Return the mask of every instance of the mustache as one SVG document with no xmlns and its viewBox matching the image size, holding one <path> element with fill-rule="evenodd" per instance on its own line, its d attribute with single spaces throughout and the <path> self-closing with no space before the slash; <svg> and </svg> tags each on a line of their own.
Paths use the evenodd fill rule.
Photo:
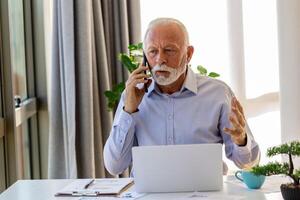
<svg viewBox="0 0 300 200">
<path fill-rule="evenodd" d="M 176 72 L 176 69 L 166 66 L 168 65 L 162 64 L 164 65 L 158 65 L 154 66 L 152 70 L 151 69 L 152 73 L 153 73 L 157 71 L 164 71 L 171 72 L 175 70 Z"/>
<path fill-rule="evenodd" d="M 173 71 L 173 73 L 177 71 L 178 70 L 176 66 L 176 68 L 170 67 L 168 65 L 164 64 L 158 64 L 154 66 L 151 71 L 153 73 L 157 71 L 166 71 L 172 73 Z M 181 61 L 179 67 L 183 66 L 185 61 L 186 61 L 186 55 Z M 185 64 L 187 65 L 186 62 Z"/>
</svg>

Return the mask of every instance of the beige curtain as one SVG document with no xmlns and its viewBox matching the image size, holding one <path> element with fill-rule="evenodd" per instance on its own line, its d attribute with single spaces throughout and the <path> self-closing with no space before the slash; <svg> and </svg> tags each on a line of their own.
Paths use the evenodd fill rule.
<svg viewBox="0 0 300 200">
<path fill-rule="evenodd" d="M 54 0 L 53 11 L 52 63 L 50 71 L 50 97 L 49 101 L 50 123 L 49 150 L 49 167 L 48 172 L 49 178 L 71 178 L 104 177 L 108 176 L 103 164 L 103 146 L 107 138 L 112 125 L 113 113 L 108 111 L 105 98 L 103 94 L 105 90 L 109 89 L 118 82 L 126 80 L 128 76 L 127 72 L 117 60 L 117 53 L 126 52 L 128 44 L 141 41 L 140 32 L 140 11 L 139 0 Z"/>
</svg>

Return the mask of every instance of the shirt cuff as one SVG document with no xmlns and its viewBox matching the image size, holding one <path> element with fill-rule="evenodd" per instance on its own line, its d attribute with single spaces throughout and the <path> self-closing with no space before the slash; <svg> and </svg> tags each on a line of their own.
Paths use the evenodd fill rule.
<svg viewBox="0 0 300 200">
<path fill-rule="evenodd" d="M 135 126 L 136 119 L 138 115 L 138 112 L 132 113 L 130 114 L 125 111 L 122 109 L 120 112 L 120 113 L 116 119 L 114 126 L 118 126 L 120 129 L 120 130 L 118 138 L 119 141 L 122 145 L 125 141 L 126 136 L 127 138 L 128 132 L 130 132 L 135 133 L 131 131 L 128 131 L 133 127 Z"/>
<path fill-rule="evenodd" d="M 133 121 L 133 119 L 131 115 L 132 114 L 127 113 L 126 111 L 122 110 L 119 115 L 115 123 L 115 125 L 117 125 L 123 130 L 121 131 L 127 132 L 131 126 Z"/>
<path fill-rule="evenodd" d="M 240 146 L 236 144 L 234 144 L 234 147 L 237 151 L 239 155 L 245 155 L 251 153 L 251 149 L 252 141 L 250 136 L 249 135 L 248 133 L 247 135 L 247 142 L 245 146 Z"/>
</svg>

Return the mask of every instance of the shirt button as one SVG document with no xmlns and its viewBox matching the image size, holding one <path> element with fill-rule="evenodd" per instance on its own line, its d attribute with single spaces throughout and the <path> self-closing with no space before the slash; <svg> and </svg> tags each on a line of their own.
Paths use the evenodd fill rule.
<svg viewBox="0 0 300 200">
<path fill-rule="evenodd" d="M 172 119 L 172 115 L 170 113 L 168 116 L 169 121 L 170 120 Z"/>
</svg>

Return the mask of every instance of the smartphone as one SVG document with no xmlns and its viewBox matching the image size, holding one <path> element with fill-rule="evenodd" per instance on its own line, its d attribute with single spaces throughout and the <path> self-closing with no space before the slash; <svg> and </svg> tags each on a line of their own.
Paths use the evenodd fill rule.
<svg viewBox="0 0 300 200">
<path fill-rule="evenodd" d="M 143 61 L 142 65 L 144 66 L 148 66 L 149 68 L 149 64 L 146 56 L 144 52 L 143 53 Z M 145 92 L 148 92 L 148 89 L 145 83 L 144 88 L 145 86 Z M 147 74 L 147 70 L 145 70 L 144 73 Z"/>
</svg>

